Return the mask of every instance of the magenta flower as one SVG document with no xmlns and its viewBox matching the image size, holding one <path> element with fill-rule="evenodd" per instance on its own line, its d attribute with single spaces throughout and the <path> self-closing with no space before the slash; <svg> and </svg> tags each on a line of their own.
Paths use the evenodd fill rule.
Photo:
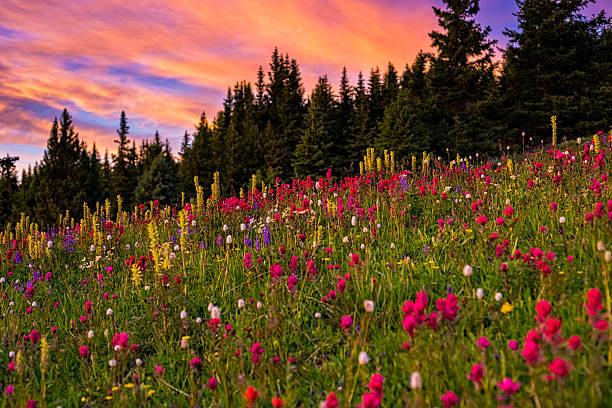
<svg viewBox="0 0 612 408">
<path fill-rule="evenodd" d="M 39 341 L 41 337 L 39 332 L 35 329 L 33 329 L 30 334 L 30 339 L 33 344 L 35 344 Z"/>
<path fill-rule="evenodd" d="M 257 342 L 252 345 L 250 352 L 252 354 L 252 358 L 253 363 L 259 363 L 260 361 L 260 357 L 265 351 L 262 346 L 259 342 Z"/>
<path fill-rule="evenodd" d="M 476 222 L 478 224 L 482 226 L 486 225 L 488 222 L 488 218 L 482 215 L 481 215 L 477 217 Z"/>
<path fill-rule="evenodd" d="M 567 363 L 566 361 L 560 358 L 555 358 L 552 363 L 549 364 L 549 370 L 558 378 L 562 378 L 568 375 L 571 370 L 571 368 Z"/>
<path fill-rule="evenodd" d="M 484 336 L 483 336 L 478 339 L 477 344 L 480 348 L 484 350 L 487 348 L 491 345 L 487 338 Z"/>
<path fill-rule="evenodd" d="M 527 363 L 528 364 L 532 364 L 538 359 L 539 349 L 539 344 L 534 341 L 528 340 L 525 344 L 522 353 L 523 359 L 524 357 Z"/>
<path fill-rule="evenodd" d="M 211 377 L 206 385 L 206 388 L 211 390 L 215 390 L 217 387 L 219 383 L 218 380 L 213 377 Z"/>
<path fill-rule="evenodd" d="M 472 366 L 470 374 L 466 375 L 469 380 L 480 384 L 483 378 L 484 372 L 484 366 L 481 364 L 476 364 Z"/>
<path fill-rule="evenodd" d="M 340 326 L 346 330 L 344 331 L 348 331 L 351 326 L 353 322 L 353 320 L 351 316 L 347 315 L 341 318 Z"/>
<path fill-rule="evenodd" d="M 508 348 L 514 351 L 518 350 L 518 342 L 515 340 L 509 340 L 507 346 L 508 344 Z"/>
<path fill-rule="evenodd" d="M 574 335 L 569 338 L 568 343 L 570 349 L 575 350 L 581 347 L 582 343 L 581 339 L 578 335 Z"/>
<path fill-rule="evenodd" d="M 87 347 L 87 346 L 84 345 L 79 348 L 79 350 L 80 356 L 84 359 L 86 359 L 89 355 L 90 353 Z"/>
<path fill-rule="evenodd" d="M 505 378 L 505 379 L 497 384 L 501 391 L 505 393 L 506 395 L 511 396 L 516 393 L 519 389 L 520 387 L 520 383 L 518 382 L 513 382 L 511 378 Z"/>
<path fill-rule="evenodd" d="M 127 333 L 123 332 L 121 333 L 116 333 L 111 343 L 114 346 L 119 346 L 122 351 L 128 350 L 129 346 L 129 336 Z"/>
<path fill-rule="evenodd" d="M 443 407 L 446 408 L 450 408 L 454 406 L 459 402 L 459 398 L 454 392 L 450 391 L 447 392 L 447 393 L 440 396 L 441 401 L 442 399 Z"/>
<path fill-rule="evenodd" d="M 201 366 L 203 362 L 202 360 L 197 357 L 193 357 L 193 359 L 189 361 L 189 365 L 195 370 L 197 371 Z"/>
<path fill-rule="evenodd" d="M 538 315 L 537 320 L 540 322 L 544 322 L 548 317 L 552 309 L 550 304 L 549 302 L 545 300 L 540 300 L 536 305 L 536 311 Z"/>
</svg>

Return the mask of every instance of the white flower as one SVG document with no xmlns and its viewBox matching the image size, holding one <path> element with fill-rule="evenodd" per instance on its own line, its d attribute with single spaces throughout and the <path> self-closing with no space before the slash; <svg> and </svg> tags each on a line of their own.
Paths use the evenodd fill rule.
<svg viewBox="0 0 612 408">
<path fill-rule="evenodd" d="M 238 302 L 238 308 L 244 308 L 245 304 L 245 303 L 244 299 L 239 299 Z"/>
<path fill-rule="evenodd" d="M 187 312 L 184 310 L 183 309 L 180 313 L 180 317 L 183 321 L 184 320 L 187 318 Z"/>
<path fill-rule="evenodd" d="M 510 205 L 511 202 L 510 199 L 506 199 L 506 203 L 505 201 L 506 205 Z"/>
<path fill-rule="evenodd" d="M 227 235 L 226 240 L 226 242 L 228 245 L 232 243 L 232 237 L 231 235 Z"/>
<path fill-rule="evenodd" d="M 118 345 L 115 345 L 114 347 L 114 351 L 117 352 L 122 348 Z"/>
<path fill-rule="evenodd" d="M 312 245 L 314 249 L 315 248 L 317 247 L 317 242 L 315 241 L 314 240 Z"/>
<path fill-rule="evenodd" d="M 462 270 L 463 275 L 467 277 L 467 276 L 471 276 L 473 272 L 473 270 L 471 266 L 466 264 L 463 268 L 463 272 Z"/>
<path fill-rule="evenodd" d="M 597 250 L 600 252 L 602 252 L 606 250 L 606 247 L 604 243 L 601 240 L 597 242 Z"/>
<path fill-rule="evenodd" d="M 5 278 L 3 277 L 1 278 L 0 279 L 0 283 L 5 283 Z"/>
<path fill-rule="evenodd" d="M 220 319 L 220 311 L 218 307 L 216 306 L 214 306 L 211 310 L 211 319 Z"/>
<path fill-rule="evenodd" d="M 422 386 L 422 382 L 421 377 L 418 371 L 414 371 L 410 376 L 410 387 L 413 389 L 421 388 Z"/>
<path fill-rule="evenodd" d="M 112 240 L 112 235 L 108 234 L 110 235 L 107 235 L 107 239 L 108 241 Z"/>
<path fill-rule="evenodd" d="M 90 330 L 88 333 L 88 338 L 91 339 L 94 337 L 94 333 L 93 330 Z"/>
<path fill-rule="evenodd" d="M 500 302 L 501 301 L 503 297 L 502 293 L 498 292 L 497 292 L 494 297 L 497 302 Z"/>
<path fill-rule="evenodd" d="M 363 228 L 363 233 L 367 233 L 368 232 L 368 228 L 366 227 Z"/>
<path fill-rule="evenodd" d="M 90 251 L 93 252 L 95 251 L 95 245 L 91 245 L 90 247 Z"/>
<path fill-rule="evenodd" d="M 9 358 L 13 358 L 15 357 L 15 353 L 14 351 L 10 351 L 8 355 L 9 355 Z"/>
<path fill-rule="evenodd" d="M 563 216 L 562 215 L 559 219 L 559 223 L 563 224 L 564 223 L 566 222 L 566 218 Z"/>
<path fill-rule="evenodd" d="M 175 245 L 174 247 L 174 251 L 177 252 L 181 249 L 180 248 L 179 245 Z"/>
<path fill-rule="evenodd" d="M 228 227 L 225 223 L 223 226 L 223 230 L 225 233 L 228 229 Z"/>
<path fill-rule="evenodd" d="M 116 361 L 115 359 L 111 359 L 110 361 L 109 359 L 109 366 L 111 367 L 115 367 L 116 365 Z"/>
<path fill-rule="evenodd" d="M 196 220 L 192 220 L 191 226 L 192 225 L 194 227 L 196 227 L 197 223 Z"/>
<path fill-rule="evenodd" d="M 364 303 L 364 308 L 366 312 L 372 313 L 374 309 L 374 302 L 371 300 L 365 300 Z"/>
<path fill-rule="evenodd" d="M 213 303 L 209 303 L 208 307 L 207 308 L 208 311 L 211 312 L 213 307 L 214 307 L 214 304 Z"/>
<path fill-rule="evenodd" d="M 139 359 L 139 358 L 135 360 L 135 362 L 138 367 L 142 366 L 142 362 L 143 363 L 141 359 Z"/>
<path fill-rule="evenodd" d="M 106 312 L 107 316 L 109 316 L 113 315 L 113 311 L 110 307 Z"/>
<path fill-rule="evenodd" d="M 360 248 L 363 250 L 365 249 L 365 244 L 361 244 Z"/>
<path fill-rule="evenodd" d="M 36 301 L 33 301 L 32 303 L 32 307 L 37 307 L 38 305 Z"/>
<path fill-rule="evenodd" d="M 368 363 L 370 359 L 367 353 L 363 351 L 361 351 L 358 356 L 358 361 L 360 365 L 364 365 Z"/>
<path fill-rule="evenodd" d="M 357 224 L 357 220 L 356 216 L 352 216 L 351 220 L 351 224 L 352 226 L 356 226 Z"/>
<path fill-rule="evenodd" d="M 391 249 L 394 249 L 395 248 L 395 244 L 393 243 L 391 243 L 390 246 Z"/>
<path fill-rule="evenodd" d="M 181 341 L 180 345 L 181 349 L 185 349 L 188 348 L 188 340 L 186 338 L 182 338 L 184 339 L 181 339 Z"/>
<path fill-rule="evenodd" d="M 169 256 L 170 260 L 172 260 L 176 259 L 176 254 L 173 252 L 171 252 Z"/>
<path fill-rule="evenodd" d="M 48 249 L 52 248 L 53 244 L 51 240 L 50 239 L 47 243 L 47 248 L 50 248 Z"/>
<path fill-rule="evenodd" d="M 469 194 L 470 193 L 466 194 L 465 198 L 467 199 L 471 199 L 471 195 Z"/>
<path fill-rule="evenodd" d="M 321 313 L 317 312 L 316 312 L 314 316 L 315 316 L 316 319 L 320 319 L 322 317 Z"/>
<path fill-rule="evenodd" d="M 131 247 L 130 244 L 126 244 L 125 248 L 127 250 L 125 251 L 130 251 Z"/>
<path fill-rule="evenodd" d="M 379 223 L 375 226 L 378 228 L 381 228 L 382 225 Z"/>
<path fill-rule="evenodd" d="M 202 322 L 202 318 L 201 317 L 197 317 L 196 319 L 196 323 L 199 324 L 203 323 Z"/>
<path fill-rule="evenodd" d="M 269 216 L 267 217 L 266 218 L 266 222 L 265 220 L 266 224 L 270 223 L 271 219 Z"/>
<path fill-rule="evenodd" d="M 477 288 L 476 293 L 476 297 L 479 299 L 483 299 L 484 295 L 484 292 L 482 288 Z"/>
<path fill-rule="evenodd" d="M 612 252 L 608 250 L 609 251 L 605 251 L 604 255 L 604 259 L 607 263 L 611 263 L 612 261 Z"/>
<path fill-rule="evenodd" d="M 149 291 L 150 289 L 151 288 L 147 285 L 145 285 L 144 288 L 145 291 Z"/>
<path fill-rule="evenodd" d="M 348 236 L 344 236 L 343 239 L 343 243 L 348 243 L 349 241 L 349 240 Z"/>
<path fill-rule="evenodd" d="M 240 226 L 241 231 L 245 231 L 247 228 L 246 224 L 245 223 L 241 223 Z"/>
<path fill-rule="evenodd" d="M 259 300 L 256 305 L 257 309 L 262 309 L 263 307 L 263 305 Z"/>
</svg>

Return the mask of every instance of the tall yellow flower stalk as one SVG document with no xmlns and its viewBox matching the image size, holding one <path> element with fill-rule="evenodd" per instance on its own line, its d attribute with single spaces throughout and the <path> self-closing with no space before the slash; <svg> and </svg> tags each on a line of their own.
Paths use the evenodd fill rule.
<svg viewBox="0 0 612 408">
<path fill-rule="evenodd" d="M 594 134 L 593 137 L 593 141 L 594 149 L 596 153 L 599 153 L 600 149 L 600 142 L 598 134 Z"/>
<path fill-rule="evenodd" d="M 217 206 L 220 196 L 220 188 L 219 173 L 217 170 L 214 174 L 213 179 L 213 183 L 211 186 L 213 205 Z"/>
<path fill-rule="evenodd" d="M 196 190 L 196 212 L 198 215 L 202 213 L 204 206 L 204 196 L 202 187 L 199 185 L 199 181 L 198 176 L 194 176 L 194 182 Z"/>
<path fill-rule="evenodd" d="M 155 266 L 156 277 L 155 279 L 157 282 L 157 278 L 161 271 L 161 267 L 159 253 L 159 231 L 156 222 L 152 222 L 147 226 L 150 242 L 150 248 L 154 262 Z"/>
<path fill-rule="evenodd" d="M 557 124 L 556 120 L 557 118 L 554 114 L 552 117 L 551 115 L 552 131 L 552 144 L 553 148 L 556 147 L 557 141 Z"/>
<path fill-rule="evenodd" d="M 395 165 L 394 160 L 394 151 L 391 151 L 390 154 L 390 173 L 393 174 L 394 174 L 395 171 L 394 170 Z"/>
<path fill-rule="evenodd" d="M 412 172 L 415 173 L 416 171 L 416 158 L 413 154 L 411 162 L 412 164 Z"/>
<path fill-rule="evenodd" d="M 121 225 L 122 223 L 122 199 L 120 195 L 117 195 L 117 219 L 116 221 L 118 225 Z"/>
<path fill-rule="evenodd" d="M 186 213 L 183 209 L 179 213 L 179 223 L 181 231 L 180 240 L 180 247 L 182 264 L 182 268 L 183 276 L 186 276 L 185 258 L 184 253 L 185 246 L 187 243 L 187 228 Z"/>
</svg>

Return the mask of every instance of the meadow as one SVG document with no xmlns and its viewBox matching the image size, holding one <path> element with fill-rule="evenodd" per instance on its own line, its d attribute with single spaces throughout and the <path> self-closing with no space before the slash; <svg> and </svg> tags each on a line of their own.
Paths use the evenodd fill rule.
<svg viewBox="0 0 612 408">
<path fill-rule="evenodd" d="M 56 227 L 44 232 L 25 215 L 2 233 L 0 252 L 0 382 L 3 407 L 115 407 L 132 406 L 201 407 L 538 407 L 611 407 L 612 359 L 609 280 L 612 262 L 611 136 L 601 135 L 530 149 L 510 148 L 496 160 L 473 156 L 441 159 L 427 155 L 402 162 L 389 152 L 368 151 L 356 176 L 338 180 L 331 169 L 325 177 L 265 185 L 255 181 L 237 197 L 224 197 L 222 176 L 216 175 L 209 198 L 196 178 L 197 197 L 183 197 L 179 205 L 163 208 L 155 201 L 130 209 L 122 208 L 121 199 L 90 208 L 85 205 L 83 219 L 60 216 Z"/>
</svg>

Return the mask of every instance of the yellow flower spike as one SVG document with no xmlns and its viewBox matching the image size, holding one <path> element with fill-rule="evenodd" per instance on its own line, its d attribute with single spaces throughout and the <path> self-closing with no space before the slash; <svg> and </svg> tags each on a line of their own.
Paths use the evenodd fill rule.
<svg viewBox="0 0 612 408">
<path fill-rule="evenodd" d="M 152 396 L 155 392 L 156 391 L 152 389 L 148 391 L 146 395 L 148 397 Z"/>
<path fill-rule="evenodd" d="M 130 389 L 134 387 L 134 384 L 132 383 L 127 383 L 123 386 L 126 386 L 124 387 Z"/>
</svg>

